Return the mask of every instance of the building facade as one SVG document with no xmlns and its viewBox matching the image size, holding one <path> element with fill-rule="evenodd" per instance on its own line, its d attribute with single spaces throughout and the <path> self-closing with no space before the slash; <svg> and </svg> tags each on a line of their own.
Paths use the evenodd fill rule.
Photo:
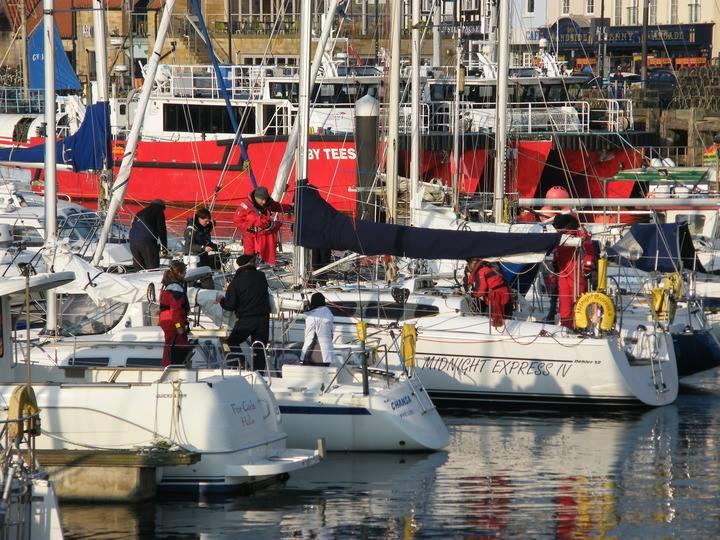
<svg viewBox="0 0 720 540">
<path fill-rule="evenodd" d="M 638 72 L 641 60 L 643 9 L 645 0 L 558 0 L 548 3 L 547 26 L 543 33 L 551 42 L 561 57 L 578 67 L 589 65 L 596 69 L 599 54 L 607 59 L 604 66 L 605 73 L 619 65 L 625 70 Z M 680 69 L 705 64 L 719 51 L 713 52 L 713 44 L 720 43 L 720 27 L 714 24 L 720 14 L 720 5 L 714 0 L 647 0 L 648 10 L 648 67 L 672 67 Z"/>
</svg>

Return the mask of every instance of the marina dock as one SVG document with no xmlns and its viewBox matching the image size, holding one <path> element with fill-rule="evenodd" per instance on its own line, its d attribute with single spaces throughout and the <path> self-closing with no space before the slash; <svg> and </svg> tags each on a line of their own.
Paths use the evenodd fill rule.
<svg viewBox="0 0 720 540">
<path fill-rule="evenodd" d="M 53 482 L 59 499 L 67 501 L 79 501 L 101 503 L 117 502 L 128 503 L 138 502 L 155 498 L 157 491 L 157 468 L 163 466 L 190 465 L 200 461 L 200 454 L 177 450 L 158 450 L 144 451 L 122 450 L 62 450 L 36 450 L 37 460 Z"/>
</svg>

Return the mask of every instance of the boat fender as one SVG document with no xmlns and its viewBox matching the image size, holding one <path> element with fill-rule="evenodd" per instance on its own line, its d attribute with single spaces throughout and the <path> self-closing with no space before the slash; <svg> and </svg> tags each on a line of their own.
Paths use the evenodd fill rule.
<svg viewBox="0 0 720 540">
<path fill-rule="evenodd" d="M 663 282 L 663 287 L 668 290 L 672 292 L 676 298 L 680 297 L 682 290 L 682 279 L 679 272 L 665 274 L 666 275 Z"/>
<path fill-rule="evenodd" d="M 674 319 L 677 306 L 677 300 L 681 294 L 682 290 L 682 279 L 679 273 L 668 273 L 663 281 L 662 286 L 652 289 L 651 295 L 652 305 L 652 309 L 658 320 L 671 323 Z"/>
<path fill-rule="evenodd" d="M 156 303 L 156 291 L 154 282 L 147 285 L 146 297 L 148 302 L 152 304 Z"/>
<path fill-rule="evenodd" d="M 615 324 L 615 307 L 613 301 L 607 294 L 597 291 L 583 294 L 577 301 L 575 307 L 575 327 L 580 330 L 587 330 L 593 325 L 597 324 L 597 318 L 595 314 L 591 314 L 591 309 L 600 309 L 601 312 L 598 326 L 601 331 L 606 332 L 612 330 Z"/>
<path fill-rule="evenodd" d="M 363 321 L 357 321 L 356 324 L 356 331 L 359 342 L 365 342 L 367 339 L 367 322 Z"/>
<path fill-rule="evenodd" d="M 653 313 L 659 321 L 668 322 L 672 322 L 674 318 L 676 309 L 676 300 L 670 289 L 664 287 L 652 289 L 651 296 Z"/>
<path fill-rule="evenodd" d="M 402 328 L 402 335 L 401 346 L 402 356 L 405 366 L 408 367 L 414 366 L 415 360 L 417 337 L 417 330 L 415 324 L 405 323 Z"/>
<path fill-rule="evenodd" d="M 25 384 L 17 387 L 13 391 L 9 403 L 7 416 L 8 420 L 8 434 L 12 441 L 19 440 L 26 433 L 31 436 L 36 436 L 40 435 L 40 419 L 37 415 L 39 411 L 34 391 L 30 385 Z"/>
</svg>

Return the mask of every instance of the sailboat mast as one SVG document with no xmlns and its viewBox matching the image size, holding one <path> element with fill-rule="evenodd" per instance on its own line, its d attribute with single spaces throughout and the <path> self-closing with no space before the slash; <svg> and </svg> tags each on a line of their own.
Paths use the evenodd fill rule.
<svg viewBox="0 0 720 540">
<path fill-rule="evenodd" d="M 442 40 L 440 31 L 441 19 L 441 13 L 443 2 L 435 1 L 432 6 L 433 17 L 432 32 L 433 39 L 432 50 L 432 67 L 441 67 L 441 50 Z"/>
<path fill-rule="evenodd" d="M 94 37 L 96 74 L 96 82 L 97 92 L 93 97 L 95 102 L 108 102 L 108 77 L 106 38 L 105 9 L 103 5 L 103 0 L 94 0 L 93 7 Z M 103 164 L 103 169 L 100 174 L 100 191 L 98 199 L 98 210 L 101 211 L 107 208 L 110 191 L 112 184 L 112 170 L 111 155 L 107 154 Z"/>
<path fill-rule="evenodd" d="M 498 68 L 495 139 L 495 172 L 493 214 L 495 223 L 503 223 L 504 219 L 505 181 L 506 174 L 507 114 L 509 63 L 509 41 L 510 19 L 509 0 L 501 0 L 500 5 L 498 28 Z"/>
<path fill-rule="evenodd" d="M 45 203 L 44 209 L 45 229 L 45 240 L 47 244 L 53 244 L 57 239 L 57 194 L 56 171 L 56 103 L 55 80 L 54 21 L 54 0 L 43 0 L 44 66 L 44 119 L 46 128 L 45 139 L 45 189 L 44 193 Z M 46 300 L 46 328 L 49 335 L 56 335 L 58 313 L 57 308 L 57 295 L 48 290 Z"/>
<path fill-rule="evenodd" d="M 454 98 L 453 119 L 454 128 L 453 135 L 453 156 L 454 168 L 452 176 L 452 207 L 455 212 L 459 212 L 459 183 L 462 152 L 461 148 L 462 126 L 460 116 L 460 110 L 461 98 L 464 92 L 464 74 L 462 62 L 463 51 L 462 36 L 463 31 L 462 26 L 462 0 L 455 0 L 456 47 L 456 73 Z"/>
<path fill-rule="evenodd" d="M 297 118 L 291 129 L 285 151 L 279 167 L 272 195 L 273 199 L 279 201 L 285 193 L 297 150 L 299 122 Z M 311 87 L 313 86 L 320 68 L 323 54 L 327 46 L 328 39 L 329 39 L 337 8 L 338 0 L 330 0 L 327 10 L 317 47 L 314 55 L 309 77 Z"/>
<path fill-rule="evenodd" d="M 128 137 L 122 162 L 113 186 L 110 200 L 102 231 L 98 240 L 98 245 L 92 261 L 93 265 L 98 265 L 102 257 L 103 252 L 112 228 L 114 219 L 124 199 L 134 158 L 142 127 L 143 121 L 160 60 L 165 39 L 170 23 L 172 13 L 176 0 L 166 0 L 164 11 L 157 30 L 153 50 L 148 63 L 148 67 L 132 126 Z"/>
<path fill-rule="evenodd" d="M 23 96 L 25 99 L 29 99 L 29 70 L 28 48 L 27 37 L 27 24 L 25 0 L 18 0 L 21 19 L 21 34 L 22 46 L 21 59 L 23 79 Z"/>
<path fill-rule="evenodd" d="M 397 221 L 397 185 L 399 150 L 398 146 L 399 130 L 400 82 L 400 27 L 402 15 L 402 0 L 392 0 L 390 67 L 388 105 L 389 109 L 386 168 L 386 221 L 391 224 Z"/>
<path fill-rule="evenodd" d="M 304 0 L 301 4 L 300 19 L 300 40 L 298 109 L 297 124 L 299 126 L 296 161 L 296 194 L 299 195 L 301 187 L 307 183 L 308 135 L 310 96 L 310 57 L 312 13 L 312 3 Z M 301 224 L 296 223 L 295 230 L 295 250 L 294 259 L 296 284 L 301 285 L 308 272 L 307 251 L 297 242 Z M 302 212 L 300 208 L 300 197 L 296 195 L 296 219 L 301 219 Z"/>
<path fill-rule="evenodd" d="M 412 65 L 411 80 L 411 120 L 412 124 L 411 143 L 411 160 L 409 193 L 410 197 L 410 214 L 412 223 L 416 203 L 417 191 L 420 179 L 421 138 L 420 133 L 421 122 L 420 105 L 420 71 L 421 53 L 420 24 L 421 0 L 412 0 L 412 23 L 411 46 L 411 61 Z"/>
<path fill-rule="evenodd" d="M 106 36 L 105 25 L 105 8 L 103 4 L 103 0 L 94 0 L 93 5 L 94 40 L 96 69 L 96 77 L 97 93 L 94 97 L 94 101 L 106 102 L 108 100 L 107 61 Z"/>
</svg>

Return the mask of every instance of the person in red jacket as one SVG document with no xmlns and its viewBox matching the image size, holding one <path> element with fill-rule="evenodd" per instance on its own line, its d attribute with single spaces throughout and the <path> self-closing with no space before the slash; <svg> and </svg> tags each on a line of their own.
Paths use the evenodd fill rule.
<svg viewBox="0 0 720 540">
<path fill-rule="evenodd" d="M 499 270 L 493 265 L 483 260 L 474 258 L 468 262 L 468 285 L 471 296 L 479 301 L 483 313 L 490 313 L 493 325 L 497 328 L 504 326 L 504 318 L 512 316 L 512 294 L 509 285 Z"/>
<path fill-rule="evenodd" d="M 557 291 L 558 305 L 561 325 L 571 329 L 575 329 L 574 312 L 575 304 L 578 298 L 587 291 L 587 281 L 595 266 L 597 255 L 591 239 L 586 232 L 576 232 L 580 230 L 580 223 L 573 214 L 560 214 L 553 220 L 553 225 L 557 231 L 574 234 L 583 237 L 582 247 L 561 245 L 556 248 L 553 263 L 554 269 L 557 276 Z"/>
<path fill-rule="evenodd" d="M 279 203 L 273 200 L 265 187 L 260 186 L 251 192 L 247 201 L 241 202 L 233 218 L 233 222 L 239 229 L 242 236 L 244 255 L 258 254 L 263 261 L 271 265 L 276 264 L 276 254 L 277 234 L 282 224 L 272 219 L 272 212 L 292 212 L 292 206 Z"/>
<path fill-rule="evenodd" d="M 187 320 L 190 308 L 184 282 L 186 269 L 186 265 L 180 261 L 172 261 L 169 269 L 165 271 L 162 280 L 162 286 L 160 294 L 160 306 L 159 323 L 164 332 L 165 344 L 162 363 L 163 367 L 170 365 L 184 364 L 190 351 L 189 342 L 187 336 L 188 327 Z"/>
</svg>

